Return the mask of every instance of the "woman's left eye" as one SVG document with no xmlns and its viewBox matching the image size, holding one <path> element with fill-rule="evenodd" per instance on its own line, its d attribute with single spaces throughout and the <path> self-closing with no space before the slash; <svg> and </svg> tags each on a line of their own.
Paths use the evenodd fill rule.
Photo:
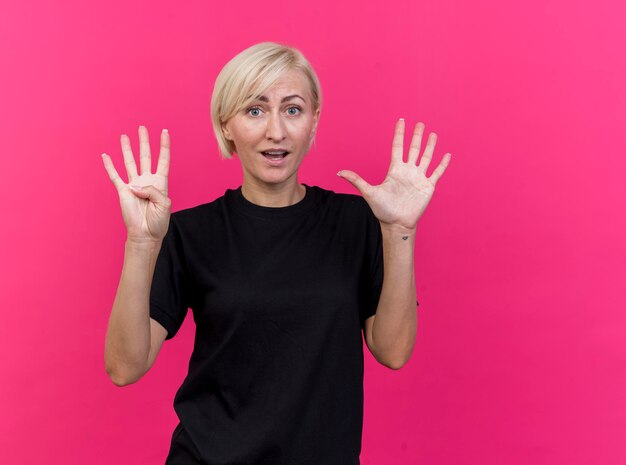
<svg viewBox="0 0 626 465">
<path fill-rule="evenodd" d="M 302 110 L 298 107 L 294 106 L 292 107 L 290 107 L 286 110 L 289 112 L 293 110 L 295 110 L 294 112 L 288 113 L 293 116 L 293 115 L 297 115 Z"/>
</svg>

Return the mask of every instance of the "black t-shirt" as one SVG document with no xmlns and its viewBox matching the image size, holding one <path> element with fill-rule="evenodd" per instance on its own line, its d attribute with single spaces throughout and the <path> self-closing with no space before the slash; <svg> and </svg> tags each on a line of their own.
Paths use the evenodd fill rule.
<svg viewBox="0 0 626 465">
<path fill-rule="evenodd" d="M 305 185 L 306 196 L 295 205 L 274 208 L 255 205 L 244 198 L 240 188 L 228 191 L 215 201 L 173 213 L 156 265 L 150 296 L 150 316 L 168 329 L 167 340 L 176 334 L 191 307 L 197 331 L 188 373 L 173 402 L 180 421 L 173 434 L 167 465 L 359 465 L 363 417 L 363 341 L 361 332 L 365 320 L 376 312 L 383 278 L 381 226 L 362 197 Z"/>
</svg>

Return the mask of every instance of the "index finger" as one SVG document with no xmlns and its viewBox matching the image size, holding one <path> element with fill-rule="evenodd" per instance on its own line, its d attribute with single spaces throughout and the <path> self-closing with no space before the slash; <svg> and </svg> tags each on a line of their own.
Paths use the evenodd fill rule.
<svg viewBox="0 0 626 465">
<path fill-rule="evenodd" d="M 160 140 L 160 150 L 156 174 L 166 177 L 168 176 L 170 164 L 170 139 L 169 134 L 167 129 L 163 129 Z"/>
<path fill-rule="evenodd" d="M 404 127 L 405 123 L 403 118 L 400 118 L 396 124 L 392 146 L 392 162 L 403 162 L 403 154 L 404 132 Z"/>
</svg>

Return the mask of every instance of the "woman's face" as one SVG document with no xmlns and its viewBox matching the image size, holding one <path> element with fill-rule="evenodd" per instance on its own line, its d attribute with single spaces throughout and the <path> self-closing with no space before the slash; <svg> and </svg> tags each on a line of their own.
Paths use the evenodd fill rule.
<svg viewBox="0 0 626 465">
<path fill-rule="evenodd" d="M 308 151 L 313 137 L 319 116 L 319 111 L 314 113 L 307 79 L 299 70 L 291 70 L 284 73 L 279 80 L 262 95 L 259 99 L 227 121 L 223 127 L 225 137 L 234 143 L 244 174 L 244 182 L 252 183 L 259 186 L 297 183 L 297 171 L 303 158 Z"/>
</svg>

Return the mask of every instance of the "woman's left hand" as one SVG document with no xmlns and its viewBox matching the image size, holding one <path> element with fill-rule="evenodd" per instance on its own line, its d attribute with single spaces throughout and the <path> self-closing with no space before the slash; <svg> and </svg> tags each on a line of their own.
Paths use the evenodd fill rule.
<svg viewBox="0 0 626 465">
<path fill-rule="evenodd" d="M 423 155 L 417 164 L 424 128 L 423 122 L 416 124 L 409 150 L 407 163 L 403 161 L 404 120 L 400 119 L 396 124 L 392 147 L 391 163 L 386 177 L 382 184 L 375 186 L 369 184 L 353 171 L 343 170 L 336 174 L 353 184 L 369 205 L 374 214 L 383 225 L 396 226 L 411 230 L 415 229 L 417 222 L 424 212 L 433 195 L 436 183 L 443 174 L 450 161 L 451 154 L 447 152 L 430 177 L 426 177 L 426 172 L 431 161 L 437 138 L 436 133 L 430 133 Z"/>
</svg>

